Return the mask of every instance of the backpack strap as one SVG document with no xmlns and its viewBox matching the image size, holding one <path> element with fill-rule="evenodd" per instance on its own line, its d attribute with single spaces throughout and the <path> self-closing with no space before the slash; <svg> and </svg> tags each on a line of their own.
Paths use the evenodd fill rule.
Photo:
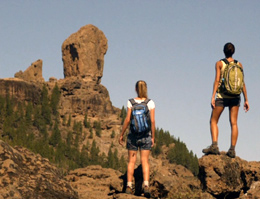
<svg viewBox="0 0 260 199">
<path fill-rule="evenodd" d="M 132 97 L 130 100 L 129 98 L 129 100 L 133 107 L 136 103 L 137 104 L 137 102 L 135 102 L 135 101 Z"/>
<path fill-rule="evenodd" d="M 225 58 L 220 60 L 224 62 L 226 63 L 224 64 L 229 64 L 229 61 Z"/>
<path fill-rule="evenodd" d="M 229 61 L 225 58 L 220 60 L 224 62 L 227 64 L 229 64 Z M 233 62 L 237 64 L 239 62 L 237 60 L 233 60 L 235 61 Z"/>
<path fill-rule="evenodd" d="M 130 99 L 129 100 L 132 105 L 132 106 L 138 103 L 132 98 Z M 148 104 L 148 103 L 151 99 L 146 98 L 148 99 L 144 100 L 144 103 L 147 104 Z"/>
<path fill-rule="evenodd" d="M 152 99 L 148 99 L 148 98 L 143 102 L 147 104 L 148 104 L 148 102 Z"/>
</svg>

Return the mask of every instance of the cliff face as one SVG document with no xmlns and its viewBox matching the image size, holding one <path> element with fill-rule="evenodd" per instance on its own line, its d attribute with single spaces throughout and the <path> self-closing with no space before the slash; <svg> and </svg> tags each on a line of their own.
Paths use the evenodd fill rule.
<svg viewBox="0 0 260 199">
<path fill-rule="evenodd" d="M 23 79 L 13 78 L 8 78 L 4 79 L 0 79 L 0 94 L 1 96 L 5 96 L 9 95 L 10 99 L 11 97 L 19 101 L 30 101 L 36 104 L 37 103 L 39 102 L 40 95 L 41 91 L 41 88 L 36 84 L 22 80 Z"/>
</svg>

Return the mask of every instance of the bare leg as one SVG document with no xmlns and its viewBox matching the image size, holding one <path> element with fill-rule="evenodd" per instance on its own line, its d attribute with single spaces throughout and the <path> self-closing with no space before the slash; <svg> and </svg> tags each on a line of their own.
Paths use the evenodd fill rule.
<svg viewBox="0 0 260 199">
<path fill-rule="evenodd" d="M 210 122 L 210 128 L 211 132 L 212 142 L 217 142 L 218 140 L 218 135 L 219 133 L 218 128 L 218 124 L 217 126 L 220 116 L 222 113 L 224 109 L 224 107 L 215 107 L 212 111 Z"/>
<path fill-rule="evenodd" d="M 149 158 L 150 150 L 141 150 L 141 162 L 142 166 L 143 176 L 144 181 L 149 181 L 150 174 L 149 169 L 150 169 L 149 166 Z"/>
<path fill-rule="evenodd" d="M 238 136 L 238 128 L 237 123 L 238 115 L 239 107 L 237 106 L 232 106 L 234 107 L 230 107 L 229 110 L 230 123 L 231 127 L 231 146 L 235 147 L 237 142 Z"/>
<path fill-rule="evenodd" d="M 137 151 L 134 151 L 128 150 L 128 161 L 127 176 L 127 182 L 132 182 L 133 180 L 134 171 L 136 160 L 137 155 Z"/>
</svg>

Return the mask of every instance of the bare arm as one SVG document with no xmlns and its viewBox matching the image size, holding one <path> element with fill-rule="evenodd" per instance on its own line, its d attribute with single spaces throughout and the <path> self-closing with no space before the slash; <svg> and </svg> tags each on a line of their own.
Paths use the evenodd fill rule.
<svg viewBox="0 0 260 199">
<path fill-rule="evenodd" d="M 221 70 L 222 66 L 223 66 L 221 61 L 217 61 L 219 62 L 216 62 L 215 69 L 215 79 L 213 85 L 213 90 L 212 94 L 211 103 L 212 108 L 215 108 L 215 96 L 219 85 L 220 79 Z"/>
<path fill-rule="evenodd" d="M 243 87 L 242 93 L 243 91 L 244 101 L 244 108 L 245 112 L 249 111 L 249 107 L 250 108 L 247 95 L 247 91 L 245 83 L 245 81 Z M 242 64 L 240 63 L 239 63 L 242 68 L 243 68 Z"/>
<path fill-rule="evenodd" d="M 121 133 L 119 139 L 119 144 L 122 145 L 123 145 L 124 142 L 123 139 L 124 134 L 130 122 L 131 114 L 131 110 L 129 107 L 127 110 L 127 114 L 125 119 L 124 122 Z"/>
<path fill-rule="evenodd" d="M 155 138 L 155 108 L 150 110 L 151 122 L 151 132 L 152 136 L 151 134 L 152 140 L 152 148 L 154 146 Z"/>
</svg>

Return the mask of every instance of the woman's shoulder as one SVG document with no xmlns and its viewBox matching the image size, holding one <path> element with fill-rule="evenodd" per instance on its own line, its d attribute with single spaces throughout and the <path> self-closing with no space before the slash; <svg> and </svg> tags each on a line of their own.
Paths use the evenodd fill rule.
<svg viewBox="0 0 260 199">
<path fill-rule="evenodd" d="M 149 103 L 148 101 L 147 105 L 149 108 L 150 109 L 154 109 L 155 107 L 155 102 L 151 99 L 149 99 Z"/>
</svg>

